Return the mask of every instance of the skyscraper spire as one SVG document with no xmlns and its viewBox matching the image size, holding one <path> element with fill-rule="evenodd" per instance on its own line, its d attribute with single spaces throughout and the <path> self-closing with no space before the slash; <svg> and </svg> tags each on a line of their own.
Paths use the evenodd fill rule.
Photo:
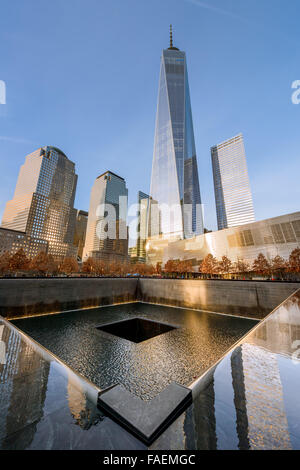
<svg viewBox="0 0 300 470">
<path fill-rule="evenodd" d="M 173 37 L 172 28 L 172 24 L 170 24 L 170 47 L 168 49 L 170 50 L 174 50 L 178 51 L 179 49 L 173 46 Z"/>
</svg>

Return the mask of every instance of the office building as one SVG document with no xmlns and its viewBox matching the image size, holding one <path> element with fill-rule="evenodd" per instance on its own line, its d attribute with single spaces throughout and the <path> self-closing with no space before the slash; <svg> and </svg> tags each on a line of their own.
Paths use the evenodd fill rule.
<svg viewBox="0 0 300 470">
<path fill-rule="evenodd" d="M 219 230 L 244 224 L 250 223 L 255 221 L 252 197 L 249 180 L 243 138 L 242 134 L 240 134 L 218 145 L 211 148 L 211 153 L 214 183 L 216 207 L 218 227 Z"/>
<path fill-rule="evenodd" d="M 151 200 L 150 196 L 139 190 L 138 195 L 138 213 L 137 236 L 136 248 L 135 253 L 136 261 L 144 263 L 146 260 L 146 253 L 145 249 L 146 241 L 149 235 L 148 230 L 148 225 L 150 218 L 150 210 Z M 132 251 L 131 254 L 133 258 L 134 251 Z"/>
<path fill-rule="evenodd" d="M 110 262 L 128 262 L 128 232 L 126 223 L 127 215 L 127 202 L 128 192 L 124 178 L 117 175 L 112 172 L 108 171 L 101 175 L 96 179 L 91 191 L 90 204 L 88 215 L 87 231 L 83 253 L 83 261 L 89 257 Z"/>
<path fill-rule="evenodd" d="M 40 239 L 31 237 L 27 235 L 23 232 L 4 228 L 0 226 L 0 255 L 2 255 L 5 253 L 9 253 L 11 256 L 21 249 L 22 249 L 28 258 L 33 258 L 41 252 L 48 252 L 48 241 Z"/>
<path fill-rule="evenodd" d="M 87 225 L 88 217 L 88 212 L 81 210 L 77 210 L 75 223 L 74 244 L 77 248 L 77 257 L 80 261 L 82 258 L 85 241 Z"/>
<path fill-rule="evenodd" d="M 27 156 L 25 162 L 21 167 L 13 199 L 6 204 L 1 227 L 22 232 L 34 239 L 41 239 L 48 242 L 48 252 L 56 259 L 61 259 L 67 256 L 76 256 L 77 248 L 73 245 L 75 225 L 76 211 L 73 207 L 77 182 L 77 176 L 75 172 L 75 164 L 60 150 L 54 147 L 46 146 L 35 151 Z"/>
<path fill-rule="evenodd" d="M 170 47 L 162 51 L 158 96 L 151 183 L 150 195 L 157 203 L 161 214 L 159 226 L 151 224 L 150 229 L 151 236 L 161 234 L 167 238 L 188 238 L 203 233 L 203 221 L 194 135 L 187 68 L 185 52 L 173 46 L 172 29 L 170 35 Z"/>
</svg>

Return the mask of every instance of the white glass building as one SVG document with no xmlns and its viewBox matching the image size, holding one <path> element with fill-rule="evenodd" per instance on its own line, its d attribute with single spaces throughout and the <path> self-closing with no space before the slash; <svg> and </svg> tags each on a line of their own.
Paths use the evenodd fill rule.
<svg viewBox="0 0 300 470">
<path fill-rule="evenodd" d="M 154 238 L 147 241 L 146 249 L 148 262 L 155 266 L 158 262 L 165 264 L 169 259 L 178 260 L 188 260 L 192 261 L 196 272 L 203 259 L 210 253 L 219 260 L 225 255 L 234 263 L 241 259 L 251 265 L 261 252 L 270 262 L 274 257 L 279 256 L 287 260 L 293 250 L 299 247 L 300 241 L 300 212 L 297 212 L 276 217 L 222 230 L 219 230 L 201 235 L 188 240 L 179 240 L 175 241 L 165 240 L 161 237 Z"/>
<path fill-rule="evenodd" d="M 160 233 L 168 237 L 188 238 L 203 233 L 203 220 L 199 185 L 196 153 L 194 137 L 186 58 L 185 52 L 173 47 L 171 31 L 170 47 L 162 52 L 157 109 L 153 161 L 150 195 L 153 201 L 158 202 L 160 213 L 160 227 L 156 230 L 151 227 L 151 234 L 156 235 Z M 172 212 L 170 217 L 164 210 Z"/>
<path fill-rule="evenodd" d="M 216 206 L 218 229 L 220 230 L 253 222 L 255 221 L 252 197 L 249 180 L 245 152 L 242 133 L 236 136 L 211 148 L 211 153 L 214 183 Z"/>
</svg>

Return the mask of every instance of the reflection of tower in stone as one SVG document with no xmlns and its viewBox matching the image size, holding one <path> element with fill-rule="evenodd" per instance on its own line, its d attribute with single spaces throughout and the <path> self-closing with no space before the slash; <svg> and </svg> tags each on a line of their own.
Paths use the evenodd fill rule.
<svg viewBox="0 0 300 470">
<path fill-rule="evenodd" d="M 248 419 L 246 407 L 245 382 L 244 384 L 245 379 L 243 367 L 242 352 L 241 348 L 239 347 L 231 354 L 231 359 L 232 382 L 234 393 L 234 403 L 236 411 L 236 415 L 237 431 L 239 442 L 239 450 L 249 450 L 250 448 L 248 434 Z"/>
<path fill-rule="evenodd" d="M 69 377 L 67 389 L 68 393 L 68 397 L 69 409 L 75 421 L 81 428 L 85 429 L 89 429 L 95 422 L 99 420 L 99 412 L 97 409 L 97 407 L 87 400 L 86 394 L 85 394 L 80 381 L 73 375 L 71 381 Z"/>
<path fill-rule="evenodd" d="M 150 196 L 161 206 L 165 206 L 166 210 L 175 208 L 170 218 L 162 211 L 160 228 L 157 227 L 157 232 L 161 231 L 162 235 L 183 238 L 188 238 L 203 233 L 203 222 L 197 163 L 188 79 L 185 53 L 173 46 L 172 33 L 171 31 L 170 45 L 168 49 L 163 50 L 161 61 L 155 135 Z M 191 210 L 190 218 L 185 218 L 184 205 Z M 155 229 L 151 226 L 151 234 L 156 236 Z"/>
<path fill-rule="evenodd" d="M 207 387 L 194 399 L 194 419 L 195 433 L 197 441 L 196 445 L 196 449 L 201 450 L 217 450 L 216 418 L 215 415 L 215 403 L 214 380 L 212 376 Z"/>
<path fill-rule="evenodd" d="M 48 244 L 48 252 L 58 259 L 67 256 L 76 256 L 76 249 L 73 244 L 76 212 L 73 206 L 77 182 L 77 176 L 75 172 L 75 164 L 60 150 L 54 147 L 47 146 L 37 150 L 26 157 L 25 163 L 21 167 L 13 199 L 6 204 L 2 222 L 2 227 L 24 232 L 31 237 L 46 240 Z"/>
<path fill-rule="evenodd" d="M 292 449 L 291 445 L 288 426 L 285 409 L 282 384 L 276 355 L 256 345 L 246 343 L 243 344 L 241 353 L 245 388 L 245 396 L 248 419 L 248 434 L 249 444 L 251 449 Z M 267 397 L 269 403 L 264 403 Z"/>
<path fill-rule="evenodd" d="M 4 435 L 8 436 L 16 432 L 16 415 L 18 418 L 17 424 L 19 432 L 14 436 L 14 449 L 25 449 L 29 447 L 35 435 L 36 425 L 30 423 L 37 423 L 43 416 L 43 409 L 46 396 L 47 386 L 50 364 L 42 359 L 29 345 L 21 341 L 19 334 L 5 327 L 4 340 L 9 346 L 6 363 L 5 365 L 0 365 L 0 379 L 1 391 L 0 398 L 1 420 L 0 433 L 2 432 L 2 436 L 0 435 L 0 448 L 5 449 Z M 25 380 L 26 386 L 20 386 Z"/>
</svg>

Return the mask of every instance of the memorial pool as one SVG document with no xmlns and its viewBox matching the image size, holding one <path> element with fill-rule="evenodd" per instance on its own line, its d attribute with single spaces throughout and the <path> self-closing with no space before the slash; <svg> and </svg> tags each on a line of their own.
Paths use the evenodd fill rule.
<svg viewBox="0 0 300 470">
<path fill-rule="evenodd" d="M 56 355 L 76 371 L 102 389 L 115 384 L 121 384 L 129 391 L 144 400 L 150 400 L 174 381 L 180 384 L 188 386 L 218 360 L 226 351 L 255 325 L 257 321 L 248 319 L 198 311 L 138 303 L 127 304 L 68 312 L 59 314 L 26 318 L 12 321 L 15 325 Z M 140 328 L 139 324 L 143 326 L 142 336 L 136 340 L 133 328 Z M 151 338 L 152 328 L 155 334 Z"/>
</svg>

